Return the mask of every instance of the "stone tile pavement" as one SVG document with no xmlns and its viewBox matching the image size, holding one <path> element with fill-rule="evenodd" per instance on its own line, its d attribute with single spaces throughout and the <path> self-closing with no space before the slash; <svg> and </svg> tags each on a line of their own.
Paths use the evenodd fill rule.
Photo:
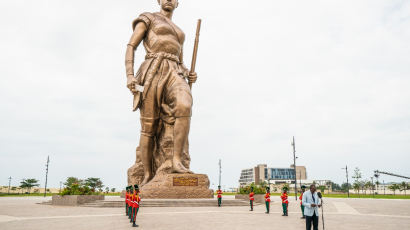
<svg viewBox="0 0 410 230">
<path fill-rule="evenodd" d="M 142 208 L 137 219 L 138 229 L 147 229 L 188 230 L 193 229 L 197 230 L 206 229 L 234 229 L 243 230 L 256 229 L 260 230 L 269 229 L 304 229 L 305 223 L 301 218 L 299 203 L 290 198 L 289 217 L 282 217 L 279 197 L 273 197 L 270 214 L 265 214 L 264 204 L 256 206 L 254 212 L 249 212 L 249 207 L 162 207 Z M 13 198 L 2 197 L 0 201 L 0 230 L 34 229 L 39 230 L 49 229 L 68 230 L 111 229 L 116 230 L 133 229 L 124 213 L 123 208 L 100 208 L 78 207 L 66 207 L 35 204 L 50 198 L 35 198 L 31 197 Z M 380 230 L 393 229 L 410 229 L 410 200 L 384 200 L 362 199 L 338 199 L 326 198 L 324 208 L 325 228 L 334 230 L 349 229 L 359 230 L 364 229 Z M 227 196 L 223 199 L 233 199 Z M 106 198 L 110 200 L 119 198 Z"/>
</svg>

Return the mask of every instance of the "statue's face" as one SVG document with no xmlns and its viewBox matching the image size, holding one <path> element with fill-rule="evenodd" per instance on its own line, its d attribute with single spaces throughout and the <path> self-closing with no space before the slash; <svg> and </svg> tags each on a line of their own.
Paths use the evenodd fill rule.
<svg viewBox="0 0 410 230">
<path fill-rule="evenodd" d="M 163 10 L 167 11 L 171 11 L 175 10 L 176 7 L 177 9 L 178 4 L 178 0 L 158 0 L 158 2 Z"/>
</svg>

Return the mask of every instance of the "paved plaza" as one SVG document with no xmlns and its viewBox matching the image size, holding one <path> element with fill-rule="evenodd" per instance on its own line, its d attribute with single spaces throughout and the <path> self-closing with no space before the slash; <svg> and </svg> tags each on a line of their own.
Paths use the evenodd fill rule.
<svg viewBox="0 0 410 230">
<path fill-rule="evenodd" d="M 138 229 L 165 229 L 170 230 L 193 229 L 197 230 L 204 229 L 247 229 L 304 229 L 306 223 L 301 218 L 299 203 L 290 197 L 289 217 L 281 217 L 281 205 L 278 197 L 272 197 L 274 201 L 271 206 L 271 213 L 268 215 L 264 213 L 265 209 L 264 205 L 257 205 L 254 212 L 250 212 L 248 207 L 150 207 L 142 208 L 137 218 Z M 105 208 L 71 207 L 44 205 L 36 204 L 50 199 L 51 198 L 16 197 L 11 198 L 5 197 L 0 199 L 0 230 L 32 229 L 41 230 L 50 229 L 67 230 L 114 229 L 133 229 L 124 213 L 124 208 Z M 324 208 L 325 228 L 334 230 L 339 229 L 352 229 L 356 230 L 363 229 L 381 230 L 392 229 L 410 229 L 410 200 L 347 199 L 326 198 Z M 119 198 L 106 197 L 107 200 Z M 224 199 L 234 199 L 231 197 L 224 197 Z M 323 224 L 320 219 L 320 226 Z"/>
</svg>

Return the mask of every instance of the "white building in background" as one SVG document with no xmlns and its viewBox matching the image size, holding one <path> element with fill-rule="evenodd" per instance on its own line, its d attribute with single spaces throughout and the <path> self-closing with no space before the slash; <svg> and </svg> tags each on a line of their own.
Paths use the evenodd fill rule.
<svg viewBox="0 0 410 230">
<path fill-rule="evenodd" d="M 254 168 L 249 168 L 251 169 L 243 169 L 240 176 L 239 183 L 241 185 L 245 185 L 250 184 L 255 181 L 255 176 L 254 178 L 255 173 L 254 172 Z"/>
<path fill-rule="evenodd" d="M 255 167 L 241 170 L 241 174 L 239 180 L 239 186 L 245 186 L 252 183 L 258 183 L 262 181 L 272 184 L 295 184 L 295 169 L 293 165 L 288 168 L 268 168 L 266 164 L 260 164 Z M 307 180 L 306 166 L 296 166 L 296 180 Z"/>
</svg>

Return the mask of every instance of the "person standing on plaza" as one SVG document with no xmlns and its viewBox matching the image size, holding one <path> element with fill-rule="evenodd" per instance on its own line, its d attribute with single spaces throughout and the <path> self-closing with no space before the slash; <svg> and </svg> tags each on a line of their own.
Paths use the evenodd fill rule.
<svg viewBox="0 0 410 230">
<path fill-rule="evenodd" d="M 126 213 L 127 217 L 128 215 L 129 201 L 129 186 L 126 187 L 125 199 Z"/>
<path fill-rule="evenodd" d="M 264 197 L 265 199 L 266 208 L 266 212 L 264 213 L 269 214 L 270 208 L 270 188 L 268 187 L 266 187 L 266 193 Z"/>
<path fill-rule="evenodd" d="M 302 185 L 301 188 L 301 194 L 299 198 L 300 199 L 300 203 L 302 214 L 302 215 L 301 219 L 305 219 L 304 211 L 304 207 L 302 203 L 303 194 L 304 194 L 306 187 L 307 186 Z"/>
<path fill-rule="evenodd" d="M 130 220 L 130 222 L 132 222 L 132 218 L 133 206 L 132 200 L 133 196 L 133 187 L 131 186 L 129 186 L 129 193 L 128 198 L 129 196 L 128 202 L 129 200 L 128 211 L 128 216 Z"/>
<path fill-rule="evenodd" d="M 319 220 L 318 215 L 319 217 L 319 212 L 318 208 L 321 207 L 321 202 L 316 191 L 316 187 L 314 184 L 310 185 L 310 189 L 308 191 L 304 192 L 302 199 L 302 203 L 304 207 L 304 214 L 306 217 L 306 230 L 311 230 L 312 224 L 313 222 L 313 230 L 318 230 L 318 224 Z"/>
<path fill-rule="evenodd" d="M 221 207 L 222 199 L 222 195 L 223 193 L 221 189 L 221 186 L 218 186 L 217 195 L 218 203 L 218 207 Z"/>
<path fill-rule="evenodd" d="M 251 208 L 250 211 L 253 211 L 253 207 L 254 197 L 253 187 L 251 187 L 251 192 L 249 193 L 250 207 Z"/>
<path fill-rule="evenodd" d="M 284 187 L 283 190 L 283 192 L 281 196 L 282 201 L 283 215 L 281 216 L 288 216 L 288 196 L 287 192 L 288 188 L 286 187 Z"/>
<path fill-rule="evenodd" d="M 137 227 L 136 222 L 135 224 L 137 214 L 139 210 L 139 205 L 141 200 L 139 196 L 139 189 L 138 185 L 134 185 L 133 203 L 133 210 L 132 217 L 133 227 Z"/>
</svg>

